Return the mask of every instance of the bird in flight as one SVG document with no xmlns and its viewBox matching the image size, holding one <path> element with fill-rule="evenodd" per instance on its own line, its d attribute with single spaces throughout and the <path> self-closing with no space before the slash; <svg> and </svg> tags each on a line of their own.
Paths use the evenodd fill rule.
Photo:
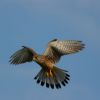
<svg viewBox="0 0 100 100">
<path fill-rule="evenodd" d="M 62 56 L 75 53 L 78 52 L 84 48 L 84 43 L 83 45 L 82 41 L 72 40 L 63 40 L 53 39 L 52 41 L 48 42 L 48 45 L 46 49 L 43 54 L 39 54 L 37 53 L 32 49 L 28 47 L 24 46 L 21 47 L 23 48 L 17 51 L 11 56 L 9 61 L 10 63 L 15 65 L 33 61 L 40 65 L 41 69 L 39 72 L 34 78 L 37 82 L 39 84 L 42 86 L 44 86 L 44 84 L 47 88 L 51 87 L 52 89 L 56 88 L 58 89 L 62 87 L 62 86 L 66 86 L 66 85 L 70 79 L 70 75 L 69 75 L 67 70 L 64 70 L 60 68 L 56 67 L 56 63 L 59 61 Z"/>
</svg>

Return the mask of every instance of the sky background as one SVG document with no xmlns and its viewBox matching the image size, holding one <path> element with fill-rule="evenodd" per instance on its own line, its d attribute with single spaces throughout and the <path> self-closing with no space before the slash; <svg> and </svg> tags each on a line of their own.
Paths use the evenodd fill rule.
<svg viewBox="0 0 100 100">
<path fill-rule="evenodd" d="M 100 44 L 100 0 L 0 0 L 0 100 L 100 100 Z M 22 45 L 30 47 L 37 51 L 39 53 L 43 53 L 47 46 L 47 42 L 55 38 L 63 40 L 82 40 L 86 44 L 86 48 L 82 51 L 76 54 L 72 55 L 64 56 L 61 60 L 57 65 L 62 68 L 68 70 L 71 77 L 69 84 L 61 89 L 57 90 L 47 89 L 46 87 L 42 87 L 37 84 L 33 78 L 39 71 L 41 67 L 35 63 L 28 63 L 16 66 L 10 65 L 9 62 L 9 58 L 15 51 L 20 49 Z"/>
</svg>

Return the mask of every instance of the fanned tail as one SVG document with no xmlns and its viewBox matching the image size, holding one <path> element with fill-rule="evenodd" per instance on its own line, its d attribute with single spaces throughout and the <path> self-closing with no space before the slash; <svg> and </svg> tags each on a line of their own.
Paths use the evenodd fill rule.
<svg viewBox="0 0 100 100">
<path fill-rule="evenodd" d="M 61 88 L 62 84 L 63 86 L 67 86 L 65 85 L 68 84 L 69 79 L 70 75 L 69 76 L 68 71 L 58 68 L 54 66 L 53 69 L 48 71 L 44 69 L 41 69 L 39 73 L 36 75 L 34 79 L 38 81 L 36 82 L 42 86 L 46 85 L 47 88 L 51 87 L 53 90 L 56 86 L 57 89 Z"/>
</svg>

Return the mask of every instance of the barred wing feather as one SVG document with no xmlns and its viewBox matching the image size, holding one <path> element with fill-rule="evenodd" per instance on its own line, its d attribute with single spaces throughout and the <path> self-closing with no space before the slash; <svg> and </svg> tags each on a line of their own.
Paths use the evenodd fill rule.
<svg viewBox="0 0 100 100">
<path fill-rule="evenodd" d="M 55 39 L 53 40 L 48 43 L 48 46 L 44 53 L 44 55 L 46 55 L 52 58 L 54 61 L 55 62 L 59 61 L 59 60 L 62 55 L 66 55 L 78 52 L 84 48 L 84 44 L 80 41 L 74 40 L 64 40 L 60 41 L 60 40 Z"/>
<path fill-rule="evenodd" d="M 19 64 L 32 61 L 33 60 L 33 56 L 36 54 L 32 49 L 25 46 L 23 46 L 23 48 L 17 51 L 10 57 L 10 61 L 8 61 L 12 64 L 16 64 L 14 65 Z"/>
</svg>

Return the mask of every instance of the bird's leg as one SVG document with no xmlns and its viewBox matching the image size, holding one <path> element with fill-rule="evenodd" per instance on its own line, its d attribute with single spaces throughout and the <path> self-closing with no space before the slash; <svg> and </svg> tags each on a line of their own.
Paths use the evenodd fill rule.
<svg viewBox="0 0 100 100">
<path fill-rule="evenodd" d="M 47 77 L 49 77 L 49 73 L 47 71 L 46 73 Z"/>
<path fill-rule="evenodd" d="M 50 72 L 49 71 L 51 78 L 53 75 L 51 69 Z"/>
<path fill-rule="evenodd" d="M 53 75 L 51 69 L 49 71 L 48 70 L 46 74 L 47 76 L 48 77 L 53 77 Z"/>
</svg>

